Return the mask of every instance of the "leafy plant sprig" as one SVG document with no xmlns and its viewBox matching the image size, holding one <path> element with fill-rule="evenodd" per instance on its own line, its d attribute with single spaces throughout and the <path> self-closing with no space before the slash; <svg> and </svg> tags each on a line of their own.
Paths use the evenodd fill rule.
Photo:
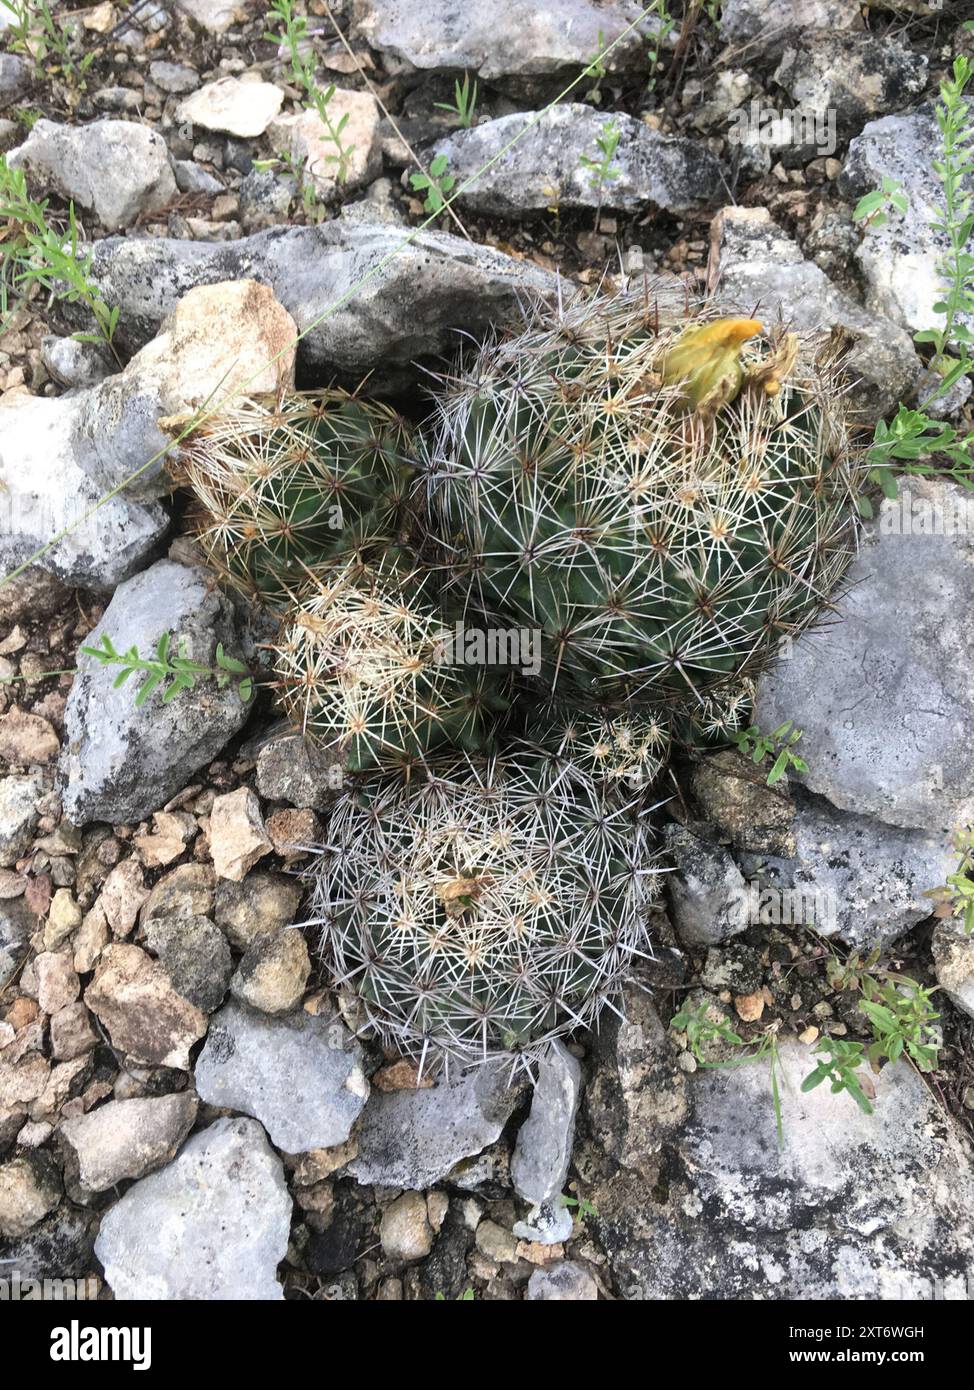
<svg viewBox="0 0 974 1390">
<path fill-rule="evenodd" d="M 307 177 L 304 166 L 289 151 L 280 151 L 275 157 L 253 161 L 253 168 L 259 172 L 265 172 L 281 169 L 294 180 L 296 190 L 301 199 L 302 206 L 309 222 L 318 223 L 327 216 L 327 210 L 319 195 L 313 179 Z"/>
<path fill-rule="evenodd" d="M 456 116 L 462 128 L 471 128 L 475 123 L 478 94 L 478 85 L 475 79 L 471 85 L 469 74 L 465 72 L 462 83 L 458 78 L 455 83 L 453 104 L 438 102 L 434 103 L 434 107 L 448 112 Z"/>
<path fill-rule="evenodd" d="M 864 195 L 857 204 L 853 212 L 854 221 L 863 224 L 865 228 L 879 228 L 888 222 L 888 208 L 905 215 L 909 207 L 909 199 L 903 191 L 901 181 L 884 174 L 879 187 Z"/>
<path fill-rule="evenodd" d="M 580 157 L 580 166 L 588 171 L 590 184 L 598 199 L 596 214 L 596 229 L 598 228 L 604 199 L 606 183 L 614 182 L 620 175 L 621 169 L 613 163 L 618 147 L 621 133 L 618 124 L 615 120 L 607 120 L 603 126 L 600 134 L 596 139 L 595 144 L 599 154 L 599 159 L 583 153 Z"/>
<path fill-rule="evenodd" d="M 834 1054 L 835 1058 L 841 1057 L 843 1065 L 835 1068 L 833 1090 L 847 1089 L 862 1107 L 854 1088 L 845 1084 L 845 1074 L 868 1062 L 875 1072 L 884 1061 L 895 1062 L 905 1054 L 923 1073 L 933 1070 L 938 1065 L 939 1041 L 935 1026 L 940 1016 L 930 1004 L 934 990 L 923 987 L 913 980 L 878 967 L 881 951 L 875 947 L 865 958 L 856 951 L 843 962 L 834 954 L 825 968 L 829 981 L 836 990 L 855 989 L 862 995 L 858 1005 L 869 1025 L 873 1041 L 867 1045 L 856 1044 L 861 1050 Z M 856 1080 L 861 1092 L 865 1088 Z"/>
<path fill-rule="evenodd" d="M 597 1208 L 583 1196 L 572 1196 L 562 1193 L 557 1200 L 560 1205 L 573 1212 L 577 1221 L 582 1225 L 586 1219 L 598 1216 Z"/>
<path fill-rule="evenodd" d="M 874 947 L 864 956 L 858 951 L 853 952 L 844 960 L 834 954 L 830 954 L 826 963 L 826 976 L 831 987 L 836 990 L 861 990 L 863 977 L 870 974 L 875 970 L 881 955 L 880 947 Z"/>
<path fill-rule="evenodd" d="M 935 312 L 946 316 L 943 326 L 915 333 L 915 341 L 934 345 L 934 369 L 942 364 L 950 346 L 961 345 L 962 354 L 945 375 L 940 389 L 943 393 L 962 375 L 974 366 L 968 350 L 974 343 L 974 332 L 959 320 L 962 314 L 974 314 L 974 257 L 966 250 L 974 228 L 974 206 L 965 186 L 974 169 L 974 119 L 966 90 L 974 74 L 974 66 L 965 57 L 956 57 L 950 76 L 941 83 L 936 117 L 941 139 L 941 158 L 934 162 L 934 168 L 943 186 L 944 202 L 930 226 L 947 239 L 949 249 L 941 265 L 946 287 L 945 297 L 933 306 Z"/>
<path fill-rule="evenodd" d="M 98 52 L 93 49 L 76 62 L 72 52 L 71 39 L 64 24 L 55 20 L 47 0 L 0 0 L 0 7 L 10 15 L 7 26 L 12 51 L 26 55 L 34 61 L 41 74 L 46 75 L 45 65 L 52 56 L 57 60 L 56 71 L 82 92 L 86 86 L 84 76 Z"/>
<path fill-rule="evenodd" d="M 871 1115 L 874 1109 L 856 1074 L 866 1058 L 863 1044 L 825 1036 L 814 1048 L 813 1052 L 821 1057 L 817 1067 L 802 1081 L 801 1090 L 806 1094 L 828 1080 L 832 1094 L 838 1094 L 845 1091 L 853 1098 L 863 1113 Z"/>
<path fill-rule="evenodd" d="M 894 1062 L 906 1051 L 920 1071 L 927 1072 L 936 1068 L 939 1053 L 934 1026 L 941 1015 L 931 1007 L 932 991 L 903 976 L 881 982 L 867 975 L 862 981 L 863 997 L 859 1007 L 869 1020 L 875 1039 L 866 1052 L 869 1062 L 876 1064 L 883 1060 Z"/>
<path fill-rule="evenodd" d="M 944 295 L 932 308 L 945 317 L 942 325 L 915 333 L 915 342 L 934 348 L 930 368 L 939 378 L 936 387 L 917 410 L 901 404 L 892 422 L 878 422 L 868 457 L 869 480 L 879 485 L 887 498 L 898 495 L 896 473 L 923 476 L 944 476 L 974 492 L 974 456 L 972 436 L 933 419 L 927 409 L 962 377 L 974 371 L 974 333 L 961 318 L 974 313 L 974 257 L 966 250 L 974 229 L 974 201 L 966 189 L 974 170 L 974 111 L 966 92 L 974 76 L 974 63 L 958 55 L 949 76 L 941 83 L 936 117 L 940 138 L 940 156 L 933 165 L 943 189 L 943 203 L 930 226 L 947 240 L 948 249 L 940 267 L 944 282 Z M 858 217 L 866 206 L 867 217 L 886 204 L 902 212 L 906 202 L 894 180 L 884 179 L 881 189 L 865 196 L 854 211 Z M 860 509 L 867 517 L 873 513 L 867 499 L 861 499 Z M 881 201 L 874 207 L 877 191 Z"/>
<path fill-rule="evenodd" d="M 645 36 L 647 45 L 648 67 L 647 90 L 651 91 L 655 89 L 661 64 L 660 58 L 665 42 L 674 29 L 676 22 L 668 9 L 667 0 L 654 0 L 647 13 L 647 17 L 652 15 L 660 20 L 658 28 L 646 29 Z"/>
<path fill-rule="evenodd" d="M 0 220 L 4 225 L 0 235 L 0 311 L 5 321 L 11 310 L 11 299 L 23 300 L 33 283 L 71 303 L 80 301 L 87 305 L 95 320 L 99 332 L 74 334 L 78 341 L 103 342 L 111 348 L 119 317 L 119 307 L 109 308 L 92 281 L 92 251 L 82 252 L 73 201 L 69 204 L 67 230 L 60 232 L 48 222 L 48 199 L 37 201 L 30 197 L 23 169 L 9 167 L 5 156 L 0 156 Z"/>
<path fill-rule="evenodd" d="M 276 20 L 282 25 L 279 33 L 266 32 L 263 38 L 278 45 L 279 54 L 289 58 L 293 80 L 305 92 L 305 106 L 316 113 L 336 153 L 325 156 L 326 162 L 336 164 L 336 178 L 339 183 L 347 182 L 354 145 L 346 144 L 342 138 L 349 119 L 348 111 L 334 121 L 328 109 L 337 89 L 333 82 L 323 89 L 316 81 L 314 51 L 309 41 L 314 31 L 309 30 L 306 17 L 295 14 L 293 0 L 273 0 L 268 11 L 268 21 Z"/>
<path fill-rule="evenodd" d="M 448 172 L 448 158 L 442 152 L 431 161 L 428 171 L 413 172 L 410 176 L 410 183 L 414 190 L 425 194 L 424 209 L 430 213 L 438 213 L 442 210 L 448 197 L 456 182 L 455 176 Z"/>
<path fill-rule="evenodd" d="M 583 75 L 593 78 L 593 85 L 585 94 L 585 100 L 594 104 L 600 104 L 602 99 L 601 84 L 608 75 L 608 69 L 603 55 L 605 47 L 604 32 L 600 29 L 598 33 L 598 49 L 584 69 Z"/>
<path fill-rule="evenodd" d="M 767 786 L 774 786 L 790 770 L 805 774 L 808 770 L 807 763 L 792 750 L 803 735 L 804 731 L 793 726 L 793 721 L 787 720 L 771 734 L 763 734 L 756 725 L 752 725 L 731 735 L 733 741 L 744 755 L 750 757 L 752 762 L 757 765 L 764 763 L 769 754 L 774 756 L 774 761 L 766 779 Z"/>
<path fill-rule="evenodd" d="M 162 701 L 166 705 L 182 691 L 193 688 L 200 678 L 214 679 L 218 688 L 223 689 L 235 680 L 238 695 L 242 702 L 249 702 L 253 695 L 254 682 L 244 662 L 227 655 L 221 643 L 217 645 L 215 666 L 197 662 L 187 657 L 185 640 L 180 640 L 178 654 L 170 654 L 170 635 L 164 632 L 157 643 L 154 657 L 141 657 L 135 645 L 120 653 L 108 634 L 102 634 L 100 647 L 82 646 L 81 651 L 99 662 L 103 667 L 118 666 L 119 671 L 112 688 L 121 688 L 137 671 L 147 674 L 135 698 L 135 706 L 140 708 L 157 688 L 162 687 Z"/>
</svg>

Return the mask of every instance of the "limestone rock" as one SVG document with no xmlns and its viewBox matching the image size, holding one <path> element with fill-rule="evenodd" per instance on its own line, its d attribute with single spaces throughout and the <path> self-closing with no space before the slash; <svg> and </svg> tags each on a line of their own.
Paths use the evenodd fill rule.
<svg viewBox="0 0 974 1390">
<path fill-rule="evenodd" d="M 128 1178 L 140 1178 L 166 1164 L 173 1158 L 192 1127 L 197 1111 L 197 1097 L 190 1091 L 162 1096 L 110 1101 L 96 1109 L 63 1121 L 58 1131 L 68 1156 L 68 1176 L 86 1192 L 102 1192 Z"/>
<path fill-rule="evenodd" d="M 256 1121 L 238 1118 L 218 1120 L 189 1140 L 178 1157 L 163 1170 L 136 1183 L 104 1216 L 95 1249 L 116 1300 L 161 1299 L 280 1300 L 284 1295 L 275 1270 L 286 1254 L 292 1207 L 280 1162 Z"/>
<path fill-rule="evenodd" d="M 362 1053 L 338 1019 L 299 1012 L 283 1017 L 267 1017 L 232 1002 L 214 1016 L 207 1042 L 198 1060 L 195 1079 L 199 1096 L 211 1104 L 242 1111 L 259 1119 L 279 1148 L 294 1154 L 340 1145 L 347 1139 L 370 1091 L 362 1070 Z"/>
<path fill-rule="evenodd" d="M 189 1050 L 207 1031 L 206 1015 L 176 992 L 164 968 L 135 945 L 113 944 L 102 953 L 95 975 L 85 994 L 85 1002 L 106 1027 L 114 1045 L 137 1062 L 155 1066 L 169 1066 L 187 1070 L 189 1066 Z"/>
</svg>

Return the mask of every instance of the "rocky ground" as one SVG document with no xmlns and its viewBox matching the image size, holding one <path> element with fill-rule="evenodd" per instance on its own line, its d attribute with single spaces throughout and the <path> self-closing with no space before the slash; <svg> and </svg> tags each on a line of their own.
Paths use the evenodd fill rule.
<svg viewBox="0 0 974 1390">
<path fill-rule="evenodd" d="M 382 1299 L 831 1298 L 961 1296 L 974 1259 L 974 941 L 929 898 L 958 862 L 949 833 L 974 821 L 974 544 L 970 532 L 901 536 L 868 522 L 850 583 L 827 627 L 809 633 L 760 683 L 756 722 L 801 726 L 808 774 L 767 787 L 763 770 L 726 751 L 677 768 L 660 831 L 674 867 L 655 927 L 656 957 L 626 994 L 626 1017 L 551 1053 L 532 1085 L 491 1070 L 434 1082 L 355 1034 L 354 1006 L 333 994 L 301 921 L 303 847 L 322 837 L 334 791 L 328 774 L 259 700 L 255 710 L 210 685 L 142 708 L 78 647 L 106 632 L 146 651 L 167 631 L 207 660 L 215 644 L 255 662 L 259 636 L 199 565 L 161 467 L 151 467 L 0 593 L 0 1256 L 23 1277 L 96 1277 L 101 1297 Z M 84 306 L 35 288 L 0 341 L 0 566 L 9 573 L 166 445 L 158 420 L 197 407 L 228 374 L 251 389 L 361 381 L 418 417 L 423 374 L 456 340 L 515 313 L 520 293 L 664 272 L 747 311 L 842 335 L 864 427 L 914 399 L 924 376 L 911 333 L 930 324 L 939 250 L 922 209 L 936 202 L 934 96 L 953 52 L 974 52 L 964 3 L 726 0 L 652 44 L 633 34 L 431 227 L 384 264 L 425 213 L 408 173 L 442 152 L 458 180 L 481 167 L 640 13 L 631 0 L 491 0 L 363 0 L 306 6 L 318 53 L 355 150 L 341 184 L 253 0 L 138 0 L 77 10 L 76 51 L 96 54 L 81 80 L 8 49 L 0 58 L 0 146 L 59 218 L 74 200 L 103 302 L 119 311 L 113 353 L 69 336 L 91 326 Z M 854 979 L 834 965 L 877 944 L 882 965 L 938 989 L 941 1041 L 936 1069 L 923 1076 L 902 1060 L 872 1076 L 874 1114 L 862 1115 L 849 1095 L 799 1091 L 817 1039 L 870 1037 Z M 747 1041 L 775 1037 L 783 1126 L 779 1145 L 767 1060 L 727 1070 L 701 1068 L 670 1019 L 686 1001 L 718 1009 Z M 806 891 L 836 904 L 834 921 L 742 925 L 729 908 L 748 884 Z M 793 128 L 741 126 L 752 106 L 829 111 L 835 135 L 796 140 Z M 911 210 L 865 232 L 851 209 L 886 173 L 902 182 Z M 595 185 L 584 167 L 610 115 L 620 131 L 615 177 Z M 441 108 L 463 70 L 479 76 L 476 123 L 467 130 Z M 910 490 L 941 510 L 957 499 L 954 485 L 933 479 Z M 948 406 L 970 423 L 963 389 Z"/>
</svg>

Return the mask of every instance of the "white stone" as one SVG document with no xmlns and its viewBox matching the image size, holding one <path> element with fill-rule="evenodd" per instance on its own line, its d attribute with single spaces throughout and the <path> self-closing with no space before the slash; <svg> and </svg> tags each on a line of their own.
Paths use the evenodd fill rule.
<svg viewBox="0 0 974 1390">
<path fill-rule="evenodd" d="M 282 1300 L 284 1294 L 275 1272 L 287 1249 L 292 1205 L 284 1180 L 283 1167 L 259 1124 L 249 1118 L 220 1119 L 188 1141 L 177 1158 L 160 1172 L 137 1182 L 103 1217 L 95 1249 L 116 1300 Z"/>
<path fill-rule="evenodd" d="M 106 120 L 78 126 L 62 125 L 42 118 L 34 124 L 26 141 L 7 156 L 9 166 L 26 170 L 29 183 L 39 191 L 52 190 L 92 213 L 109 231 L 130 227 L 141 214 L 155 212 L 175 200 L 178 191 L 164 140 L 158 133 L 134 121 Z"/>
<path fill-rule="evenodd" d="M 284 98 L 283 90 L 272 84 L 259 81 L 248 81 L 228 76 L 206 84 L 179 104 L 175 118 L 211 131 L 228 134 L 241 138 L 255 138 L 261 136 L 281 108 Z"/>
<path fill-rule="evenodd" d="M 336 142 L 315 110 L 306 110 L 296 115 L 276 118 L 269 127 L 268 136 L 275 151 L 288 153 L 294 164 L 303 167 L 306 178 L 310 179 L 320 196 L 329 198 L 343 191 L 351 191 L 370 182 L 381 172 L 382 160 L 379 132 L 381 113 L 372 94 L 336 88 L 327 105 L 327 114 L 333 128 L 346 116 L 347 120 Z"/>
</svg>

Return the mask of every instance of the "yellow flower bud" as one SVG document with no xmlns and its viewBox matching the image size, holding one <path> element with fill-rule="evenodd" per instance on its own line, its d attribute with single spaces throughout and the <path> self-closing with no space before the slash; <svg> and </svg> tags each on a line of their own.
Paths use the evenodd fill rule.
<svg viewBox="0 0 974 1390">
<path fill-rule="evenodd" d="M 686 329 L 665 356 L 662 366 L 663 382 L 668 385 L 682 384 L 685 401 L 695 411 L 709 416 L 736 398 L 743 386 L 746 375 L 741 359 L 742 344 L 763 330 L 762 322 L 753 319 L 725 318 L 700 326 Z"/>
</svg>

